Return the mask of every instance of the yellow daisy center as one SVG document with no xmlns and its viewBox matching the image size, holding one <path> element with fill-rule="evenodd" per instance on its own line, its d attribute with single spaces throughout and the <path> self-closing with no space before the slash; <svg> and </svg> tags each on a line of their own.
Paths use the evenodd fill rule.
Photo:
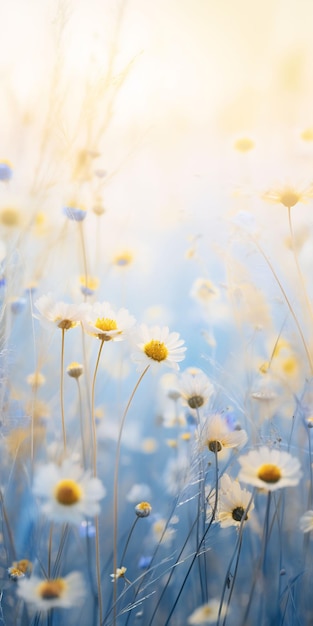
<svg viewBox="0 0 313 626">
<path fill-rule="evenodd" d="M 60 579 L 48 580 L 40 583 L 37 589 L 38 594 L 42 599 L 47 600 L 51 600 L 56 599 L 61 597 L 65 590 L 67 585 L 64 579 L 58 578 Z"/>
<path fill-rule="evenodd" d="M 166 346 L 163 342 L 156 340 L 151 340 L 151 341 L 144 345 L 144 351 L 147 356 L 153 360 L 160 362 L 167 359 L 168 354 L 168 350 Z"/>
<path fill-rule="evenodd" d="M 243 153 L 252 150 L 254 147 L 254 143 L 251 139 L 243 137 L 239 139 L 235 142 L 234 147 L 236 150 Z"/>
<path fill-rule="evenodd" d="M 108 331 L 117 330 L 117 324 L 115 320 L 108 318 L 98 318 L 95 323 L 95 327 L 102 331 Z"/>
<path fill-rule="evenodd" d="M 75 504 L 81 500 L 82 494 L 82 490 L 78 483 L 71 479 L 64 479 L 59 481 L 55 489 L 55 497 L 58 503 L 65 506 L 71 506 Z"/>
<path fill-rule="evenodd" d="M 268 483 L 275 483 L 279 481 L 281 477 L 281 473 L 280 468 L 273 464 L 264 464 L 259 468 L 257 476 L 261 480 Z"/>
<path fill-rule="evenodd" d="M 300 194 L 299 194 L 292 190 L 287 190 L 283 192 L 282 192 L 279 199 L 280 201 L 285 207 L 290 208 L 294 206 L 299 202 L 301 197 Z"/>
</svg>

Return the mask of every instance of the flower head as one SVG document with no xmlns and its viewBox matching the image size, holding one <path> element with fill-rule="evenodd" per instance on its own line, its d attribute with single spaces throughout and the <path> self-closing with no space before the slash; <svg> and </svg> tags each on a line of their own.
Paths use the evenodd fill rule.
<svg viewBox="0 0 313 626">
<path fill-rule="evenodd" d="M 237 480 L 233 480 L 225 473 L 221 478 L 218 493 L 218 499 L 216 521 L 224 528 L 231 526 L 239 527 L 243 518 L 244 513 L 248 506 L 251 498 L 251 492 L 242 488 Z M 249 509 L 249 514 L 245 515 L 244 521 L 247 521 L 251 511 L 254 507 L 252 502 Z M 215 493 L 213 492 L 210 498 L 215 499 Z"/>
<path fill-rule="evenodd" d="M 149 502 L 145 501 L 142 501 L 135 506 L 135 512 L 137 516 L 137 517 L 144 518 L 142 517 L 147 517 L 151 514 L 152 508 Z"/>
<path fill-rule="evenodd" d="M 242 429 L 240 430 L 234 430 L 223 417 L 221 414 L 218 413 L 213 415 L 209 416 L 204 426 L 200 435 L 200 443 L 202 447 L 207 447 L 211 452 L 220 453 L 225 448 L 238 448 L 244 446 L 248 439 L 246 431 Z"/>
<path fill-rule="evenodd" d="M 238 459 L 241 467 L 238 478 L 244 482 L 267 491 L 273 491 L 284 487 L 297 485 L 302 475 L 298 459 L 294 457 L 287 452 L 262 446 L 258 449 L 249 451 L 247 455 L 243 456 Z"/>
<path fill-rule="evenodd" d="M 62 330 L 68 330 L 78 325 L 81 319 L 83 307 L 80 305 L 69 304 L 62 301 L 56 302 L 53 299 L 51 294 L 41 296 L 35 303 L 35 306 L 39 312 L 39 318 L 43 325 L 49 325 L 53 324 Z"/>
<path fill-rule="evenodd" d="M 113 582 L 118 579 L 121 578 L 125 578 L 125 574 L 127 570 L 128 569 L 124 566 L 121 567 L 116 569 L 116 572 L 112 574 L 110 574 L 112 581 Z"/>
<path fill-rule="evenodd" d="M 179 389 L 183 403 L 193 411 L 199 409 L 207 403 L 214 390 L 213 386 L 209 379 L 201 369 L 195 368 L 188 368 L 181 376 L 179 385 Z"/>
<path fill-rule="evenodd" d="M 304 203 L 313 197 L 313 189 L 309 188 L 305 190 L 298 190 L 294 187 L 288 185 L 276 190 L 271 190 L 262 195 L 263 199 L 269 202 L 281 204 L 287 208 L 290 209 L 299 203 Z"/>
<path fill-rule="evenodd" d="M 35 476 L 33 490 L 34 494 L 42 501 L 41 509 L 48 518 L 57 522 L 67 522 L 75 524 L 79 524 L 84 520 L 86 516 L 93 516 L 98 514 L 100 510 L 100 506 L 99 502 L 105 495 L 105 490 L 100 480 L 95 477 L 91 477 L 89 472 L 85 472 L 78 464 L 74 463 L 67 459 L 60 466 L 52 463 L 38 468 Z"/>
<path fill-rule="evenodd" d="M 184 353 L 187 347 L 183 347 L 184 341 L 179 338 L 179 334 L 175 332 L 170 333 L 169 328 L 156 326 L 149 329 L 144 323 L 138 331 L 137 343 L 137 350 L 132 356 L 133 360 L 141 367 L 151 366 L 158 367 L 163 364 L 165 364 L 174 369 L 179 369 L 178 363 L 184 359 Z"/>
<path fill-rule="evenodd" d="M 188 620 L 188 624 L 195 625 L 207 624 L 211 624 L 215 623 L 218 619 L 220 606 L 220 599 L 213 599 L 199 607 L 189 616 Z M 220 616 L 221 618 L 225 617 L 227 609 L 225 604 L 221 610 Z"/>
<path fill-rule="evenodd" d="M 64 214 L 69 220 L 79 222 L 83 221 L 86 217 L 87 213 L 85 208 L 83 206 L 79 206 L 72 203 L 67 206 L 63 207 L 63 212 Z"/>
<path fill-rule="evenodd" d="M 299 524 L 301 530 L 305 533 L 311 532 L 313 529 L 313 510 L 309 510 L 305 512 L 303 516 L 301 516 Z"/>
<path fill-rule="evenodd" d="M 125 337 L 126 333 L 135 325 L 135 318 L 129 314 L 128 310 L 124 308 L 119 309 L 116 313 L 108 302 L 103 303 L 96 303 L 91 307 L 86 307 L 84 316 L 82 322 L 87 333 L 97 337 L 102 341 L 122 341 Z"/>
<path fill-rule="evenodd" d="M 30 604 L 35 610 L 44 612 L 54 608 L 71 608 L 83 602 L 85 595 L 85 585 L 82 577 L 79 572 L 73 572 L 62 578 L 42 579 L 35 576 L 22 579 L 18 584 L 17 594 L 21 598 L 28 604 Z"/>
</svg>

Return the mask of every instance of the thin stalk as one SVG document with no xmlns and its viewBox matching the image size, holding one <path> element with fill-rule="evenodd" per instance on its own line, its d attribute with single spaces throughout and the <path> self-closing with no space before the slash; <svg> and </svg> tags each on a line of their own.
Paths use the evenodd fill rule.
<svg viewBox="0 0 313 626">
<path fill-rule="evenodd" d="M 93 453 L 93 474 L 95 478 L 97 475 L 97 439 L 96 434 L 95 411 L 95 386 L 98 369 L 101 355 L 104 343 L 104 340 L 101 340 L 95 367 L 92 385 L 91 419 L 92 429 Z M 100 547 L 99 524 L 98 514 L 95 517 L 95 540 L 96 562 L 96 571 L 98 595 L 99 611 L 99 624 L 101 626 L 102 620 L 103 605 L 102 604 L 101 581 Z"/>
<path fill-rule="evenodd" d="M 123 565 L 126 553 L 132 536 L 134 530 L 139 518 L 137 515 L 132 525 L 126 541 L 126 543 L 123 552 L 120 562 L 121 566 Z"/>
<path fill-rule="evenodd" d="M 79 222 L 78 223 L 80 236 L 82 248 L 83 258 L 84 274 L 85 284 L 86 290 L 87 288 L 88 276 L 87 259 L 85 241 L 83 227 L 83 221 Z M 86 294 L 85 293 L 84 298 L 85 302 L 87 298 Z"/>
<path fill-rule="evenodd" d="M 291 207 L 288 207 L 288 220 L 291 242 L 291 247 L 293 254 L 296 267 L 300 282 L 302 286 L 303 291 L 307 307 L 312 320 L 313 318 L 313 313 L 311 304 L 309 300 L 303 274 L 300 267 L 297 251 L 296 250 L 294 233 L 292 224 L 291 215 Z"/>
<path fill-rule="evenodd" d="M 85 438 L 85 430 L 83 421 L 82 404 L 81 388 L 80 385 L 79 378 L 76 378 L 78 392 L 79 402 L 79 416 L 80 424 L 81 438 L 82 450 L 82 454 L 84 469 L 88 468 L 87 467 L 86 449 Z"/>
<path fill-rule="evenodd" d="M 164 626 L 168 626 L 184 588 L 190 573 L 195 561 L 199 554 L 201 547 L 205 540 L 206 536 L 209 531 L 212 524 L 215 518 L 216 513 L 217 509 L 218 497 L 218 475 L 219 471 L 218 466 L 218 457 L 217 446 L 214 453 L 215 455 L 215 499 L 212 513 L 211 518 L 195 553 L 193 557 L 190 565 L 188 569 L 181 587 L 177 596 L 167 619 Z"/>
<path fill-rule="evenodd" d="M 311 375 L 313 375 L 313 364 L 311 356 L 304 336 L 302 331 L 301 326 L 293 309 L 289 299 L 275 270 L 273 266 L 267 257 L 257 241 L 253 239 L 254 243 L 270 269 L 281 291 L 286 302 L 288 308 L 293 318 L 299 333 L 307 357 L 308 363 L 310 367 Z"/>
<path fill-rule="evenodd" d="M 61 353 L 60 379 L 60 394 L 61 414 L 62 424 L 63 442 L 64 454 L 66 454 L 66 431 L 65 426 L 64 403 L 64 352 L 65 334 L 65 330 L 66 329 L 62 328 Z"/>
<path fill-rule="evenodd" d="M 119 466 L 121 442 L 123 430 L 127 414 L 135 394 L 139 386 L 150 366 L 148 364 L 141 374 L 131 394 L 123 414 L 120 425 L 117 443 L 115 462 L 114 477 L 113 513 L 113 573 L 115 573 L 117 568 L 117 529 L 118 507 L 118 488 Z M 113 601 L 114 609 L 113 624 L 116 625 L 116 613 L 117 581 L 115 576 L 113 583 L 114 586 L 113 591 Z"/>
</svg>

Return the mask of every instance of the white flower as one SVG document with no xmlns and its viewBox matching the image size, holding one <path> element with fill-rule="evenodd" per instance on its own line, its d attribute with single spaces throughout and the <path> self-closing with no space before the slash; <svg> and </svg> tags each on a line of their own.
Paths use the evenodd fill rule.
<svg viewBox="0 0 313 626">
<path fill-rule="evenodd" d="M 35 496 L 42 500 L 41 508 L 43 512 L 48 518 L 57 522 L 67 522 L 75 524 L 79 524 L 84 520 L 86 516 L 93 516 L 98 514 L 100 510 L 100 506 L 99 502 L 105 495 L 105 490 L 101 481 L 97 478 L 91 476 L 89 471 L 85 472 L 78 464 L 66 459 L 60 466 L 53 463 L 40 467 L 35 474 L 33 490 Z"/>
<path fill-rule="evenodd" d="M 299 525 L 302 532 L 307 533 L 307 532 L 311 532 L 313 529 L 313 510 L 308 510 L 300 519 Z"/>
<path fill-rule="evenodd" d="M 218 492 L 218 498 L 217 513 L 215 519 L 224 528 L 231 526 L 240 527 L 244 512 L 247 508 L 251 499 L 251 492 L 242 488 L 237 480 L 233 480 L 225 473 L 220 480 Z M 254 507 L 253 503 L 251 503 L 248 515 L 247 514 L 244 521 L 248 520 L 250 513 Z M 210 497 L 210 501 L 215 499 L 215 491 L 213 491 Z"/>
<path fill-rule="evenodd" d="M 297 485 L 302 475 L 298 459 L 294 457 L 287 452 L 262 446 L 259 449 L 250 451 L 247 455 L 243 456 L 238 459 L 241 467 L 238 478 L 244 482 L 267 491 L 273 491 L 284 487 Z"/>
<path fill-rule="evenodd" d="M 194 625 L 209 624 L 216 623 L 219 613 L 220 603 L 220 599 L 211 599 L 208 603 L 204 604 L 199 607 L 189 616 L 188 620 L 188 624 Z M 227 610 L 224 604 L 221 609 L 220 617 L 224 618 Z"/>
<path fill-rule="evenodd" d="M 200 435 L 200 445 L 203 447 L 207 447 L 212 452 L 220 453 L 225 448 L 236 448 L 244 446 L 247 441 L 247 434 L 245 430 L 233 430 L 228 424 L 221 414 L 217 414 L 211 415 L 207 420 Z"/>
<path fill-rule="evenodd" d="M 184 372 L 182 373 L 179 383 L 179 389 L 183 403 L 189 407 L 193 412 L 206 404 L 213 393 L 214 389 L 212 384 L 207 376 L 201 369 L 195 368 L 189 368 Z"/>
<path fill-rule="evenodd" d="M 187 347 L 183 347 L 184 341 L 179 338 L 179 333 L 175 332 L 170 333 L 169 328 L 156 326 L 149 328 L 143 323 L 138 330 L 138 337 L 136 343 L 137 347 L 137 351 L 132 355 L 132 359 L 139 364 L 139 370 L 149 365 L 156 367 L 165 364 L 174 369 L 179 370 L 178 362 L 184 360 L 184 353 Z"/>
<path fill-rule="evenodd" d="M 82 322 L 86 332 L 97 337 L 102 341 L 122 341 L 125 337 L 125 333 L 131 329 L 135 323 L 135 318 L 129 314 L 128 310 L 124 308 L 119 309 L 116 313 L 108 302 L 104 302 L 102 303 L 96 303 L 91 307 L 86 307 L 85 310 Z"/>
<path fill-rule="evenodd" d="M 124 566 L 121 567 L 116 569 L 116 572 L 112 574 L 110 574 L 112 581 L 113 582 L 118 579 L 121 578 L 125 578 L 125 574 L 127 570 L 128 569 Z"/>
<path fill-rule="evenodd" d="M 63 578 L 49 579 L 44 580 L 34 576 L 30 578 L 24 578 L 18 582 L 17 595 L 29 604 L 37 611 L 47 611 L 54 608 L 71 608 L 83 603 L 86 592 L 83 576 L 78 572 L 72 572 Z"/>
<path fill-rule="evenodd" d="M 39 312 L 39 316 L 35 315 L 36 318 L 39 319 L 44 326 L 49 326 L 53 325 L 63 330 L 67 330 L 78 325 L 82 317 L 83 305 L 68 304 L 62 301 L 56 302 L 53 298 L 51 293 L 40 297 L 34 304 Z"/>
</svg>

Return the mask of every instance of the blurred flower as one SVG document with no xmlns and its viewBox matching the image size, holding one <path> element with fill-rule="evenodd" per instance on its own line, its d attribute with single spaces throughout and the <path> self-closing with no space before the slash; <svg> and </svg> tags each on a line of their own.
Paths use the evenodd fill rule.
<svg viewBox="0 0 313 626">
<path fill-rule="evenodd" d="M 223 448 L 238 448 L 244 446 L 248 439 L 246 431 L 242 429 L 240 430 L 233 430 L 221 414 L 217 413 L 208 417 L 200 435 L 200 445 L 203 447 L 207 447 L 212 452 L 221 452 Z"/>
<path fill-rule="evenodd" d="M 137 483 L 132 486 L 128 493 L 126 497 L 127 501 L 134 503 L 144 499 L 149 500 L 151 496 L 151 491 L 150 487 L 146 484 L 142 483 L 142 484 Z"/>
<path fill-rule="evenodd" d="M 83 603 L 86 593 L 86 587 L 82 575 L 78 572 L 73 572 L 62 578 L 56 578 L 43 580 L 35 576 L 21 580 L 18 584 L 17 595 L 27 603 L 31 605 L 35 610 L 43 612 L 56 608 L 71 608 Z"/>
<path fill-rule="evenodd" d="M 216 623 L 219 614 L 220 604 L 220 599 L 213 599 L 199 607 L 189 616 L 188 620 L 188 624 L 194 625 L 209 624 Z M 221 610 L 220 617 L 223 618 L 225 617 L 227 610 L 226 605 L 224 605 Z"/>
<path fill-rule="evenodd" d="M 25 574 L 29 574 L 31 572 L 32 568 L 32 563 L 27 559 L 23 559 L 19 561 L 14 561 L 11 567 L 9 567 L 7 571 L 9 575 L 12 580 L 18 580 L 25 577 Z"/>
<path fill-rule="evenodd" d="M 121 567 L 116 569 L 116 572 L 110 575 L 112 579 L 112 582 L 120 578 L 125 578 L 125 574 L 127 570 L 128 569 L 124 566 Z M 126 578 L 125 580 L 127 580 Z"/>
<path fill-rule="evenodd" d="M 101 303 L 96 303 L 90 307 L 85 307 L 84 314 L 82 321 L 85 331 L 90 334 L 97 337 L 102 341 L 121 341 L 125 339 L 126 333 L 135 325 L 135 318 L 129 314 L 128 309 L 122 308 L 116 312 L 112 309 L 110 304 L 106 302 Z"/>
<path fill-rule="evenodd" d="M 68 375 L 73 378 L 79 378 L 83 373 L 83 365 L 77 362 L 73 362 L 68 365 L 66 370 Z"/>
<path fill-rule="evenodd" d="M 187 347 L 183 347 L 184 341 L 179 338 L 179 333 L 175 332 L 170 333 L 168 327 L 162 327 L 156 326 L 149 329 L 144 323 L 139 328 L 137 340 L 137 351 L 132 354 L 132 359 L 139 364 L 140 369 L 149 365 L 157 367 L 164 363 L 174 369 L 179 369 L 178 363 L 184 359 L 184 353 Z"/>
<path fill-rule="evenodd" d="M 135 512 L 138 517 L 142 518 L 147 517 L 151 514 L 152 508 L 149 502 L 145 501 L 142 501 L 135 506 Z"/>
<path fill-rule="evenodd" d="M 90 296 L 94 294 L 95 292 L 99 287 L 99 280 L 97 277 L 93 276 L 87 276 L 83 275 L 79 277 L 80 288 L 82 293 L 82 294 L 86 296 Z"/>
<path fill-rule="evenodd" d="M 4 182 L 8 182 L 12 177 L 13 173 L 12 165 L 7 161 L 1 161 L 0 164 L 0 181 Z"/>
<path fill-rule="evenodd" d="M 64 207 L 63 208 L 63 212 L 64 214 L 69 220 L 79 222 L 83 221 L 86 217 L 87 213 L 85 208 L 82 206 L 69 205 Z"/>
<path fill-rule="evenodd" d="M 204 372 L 200 369 L 190 367 L 182 373 L 179 383 L 179 389 L 183 403 L 188 406 L 192 410 L 197 410 L 206 404 L 213 393 L 214 389 L 212 384 Z"/>
<path fill-rule="evenodd" d="M 39 467 L 35 474 L 33 490 L 35 496 L 42 500 L 41 510 L 48 518 L 57 522 L 66 522 L 75 524 L 79 524 L 83 521 L 85 517 L 97 515 L 100 511 L 100 506 L 99 502 L 105 495 L 105 490 L 101 482 L 97 477 L 91 477 L 89 470 L 85 472 L 78 464 L 66 459 L 60 466 L 53 463 Z"/>
<path fill-rule="evenodd" d="M 259 449 L 249 451 L 247 455 L 238 458 L 241 468 L 238 478 L 244 482 L 267 491 L 273 491 L 285 487 L 297 485 L 302 477 L 302 473 L 298 459 L 289 454 L 288 452 L 277 449 L 272 449 L 262 445 Z"/>
<path fill-rule="evenodd" d="M 234 149 L 239 152 L 244 153 L 245 153 L 252 150 L 255 146 L 254 141 L 247 137 L 241 137 L 243 138 L 238 138 L 234 143 Z"/>
<path fill-rule="evenodd" d="M 311 532 L 313 529 L 313 510 L 308 510 L 301 516 L 299 524 L 300 528 L 303 533 Z"/>
<path fill-rule="evenodd" d="M 33 315 L 45 325 L 50 325 L 52 324 L 63 330 L 68 330 L 78 325 L 81 319 L 83 309 L 83 305 L 69 304 L 61 301 L 55 302 L 51 294 L 40 296 L 40 298 L 34 303 L 39 312 L 39 316 Z"/>
<path fill-rule="evenodd" d="M 305 203 L 313 198 L 313 187 L 306 188 L 305 190 L 298 190 L 291 186 L 286 186 L 276 190 L 270 190 L 263 194 L 262 198 L 268 202 L 281 204 L 287 208 L 292 208 L 298 203 Z"/>
<path fill-rule="evenodd" d="M 45 376 L 38 371 L 35 372 L 30 374 L 29 374 L 26 379 L 27 383 L 34 389 L 38 389 L 40 387 L 45 384 L 46 380 Z"/>
</svg>

